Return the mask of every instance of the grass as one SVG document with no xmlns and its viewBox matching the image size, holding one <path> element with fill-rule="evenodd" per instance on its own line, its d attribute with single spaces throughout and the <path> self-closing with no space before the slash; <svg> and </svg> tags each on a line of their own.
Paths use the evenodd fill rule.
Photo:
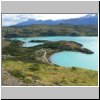
<svg viewBox="0 0 100 100">
<path fill-rule="evenodd" d="M 47 64 L 33 63 L 35 62 L 31 63 L 19 61 L 15 61 L 6 59 L 7 60 L 3 60 L 2 65 L 2 78 L 3 82 L 5 82 L 7 81 L 7 86 L 8 84 L 9 86 L 9 81 L 8 81 L 11 76 L 14 78 L 18 79 L 18 81 L 17 81 L 19 85 L 24 85 L 29 86 L 27 85 L 36 86 L 97 86 L 98 84 L 98 72 L 96 71 L 84 69 L 79 68 L 75 67 L 68 68 L 56 66 L 52 66 Z M 6 75 L 8 73 L 11 75 Z M 10 81 L 12 81 L 11 79 Z M 19 84 L 20 83 L 22 84 Z"/>
</svg>

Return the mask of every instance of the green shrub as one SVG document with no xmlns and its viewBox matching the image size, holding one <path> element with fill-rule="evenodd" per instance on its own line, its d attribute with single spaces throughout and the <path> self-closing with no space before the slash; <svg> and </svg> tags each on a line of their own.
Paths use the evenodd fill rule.
<svg viewBox="0 0 100 100">
<path fill-rule="evenodd" d="M 33 80 L 41 80 L 41 78 L 37 75 L 33 75 L 32 78 L 33 76 Z"/>
<path fill-rule="evenodd" d="M 73 71 L 77 70 L 77 67 L 74 67 L 74 66 L 70 69 Z"/>
<path fill-rule="evenodd" d="M 28 84 L 32 82 L 33 81 L 32 77 L 27 76 L 27 77 L 24 78 L 24 82 Z"/>
<path fill-rule="evenodd" d="M 28 68 L 32 71 L 36 71 L 40 70 L 40 68 L 39 64 L 34 64 Z"/>
<path fill-rule="evenodd" d="M 75 79 L 70 82 L 77 83 L 77 79 Z"/>
<path fill-rule="evenodd" d="M 24 75 L 23 75 L 21 70 L 16 69 L 14 70 L 10 70 L 9 73 L 14 76 L 18 78 L 24 78 Z"/>
</svg>

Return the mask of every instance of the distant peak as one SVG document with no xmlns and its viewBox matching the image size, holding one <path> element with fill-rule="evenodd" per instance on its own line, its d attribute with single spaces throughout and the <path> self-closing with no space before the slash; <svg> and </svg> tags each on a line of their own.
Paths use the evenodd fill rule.
<svg viewBox="0 0 100 100">
<path fill-rule="evenodd" d="M 32 21 L 36 19 L 34 19 L 29 19 L 26 21 Z"/>
<path fill-rule="evenodd" d="M 96 14 L 89 14 L 84 17 L 94 17 L 98 15 Z"/>
</svg>

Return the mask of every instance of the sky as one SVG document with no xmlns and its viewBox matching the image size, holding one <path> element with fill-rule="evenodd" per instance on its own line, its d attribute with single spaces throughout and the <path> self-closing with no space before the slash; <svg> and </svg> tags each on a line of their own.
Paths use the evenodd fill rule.
<svg viewBox="0 0 100 100">
<path fill-rule="evenodd" d="M 47 19 L 55 20 L 64 19 L 77 18 L 88 15 L 86 14 L 2 14 L 2 26 L 9 26 L 14 25 L 21 22 L 25 21 L 29 19 L 43 20 L 49 20 Z"/>
</svg>

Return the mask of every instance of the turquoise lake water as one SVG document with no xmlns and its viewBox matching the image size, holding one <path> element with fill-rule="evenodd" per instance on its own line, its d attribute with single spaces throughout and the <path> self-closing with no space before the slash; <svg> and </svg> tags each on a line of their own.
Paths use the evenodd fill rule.
<svg viewBox="0 0 100 100">
<path fill-rule="evenodd" d="M 55 64 L 60 65 L 58 66 L 70 67 L 74 66 L 84 68 L 95 70 L 99 69 L 98 68 L 98 37 L 79 37 L 63 36 L 54 36 L 50 37 L 42 37 L 26 38 L 28 37 L 24 38 L 12 38 L 12 40 L 19 40 L 25 42 L 23 45 L 23 47 L 30 47 L 43 44 L 44 43 L 37 43 L 39 42 L 33 43 L 29 41 L 34 40 L 42 40 L 57 41 L 63 40 L 70 41 L 75 41 L 80 43 L 84 45 L 84 47 L 89 49 L 93 51 L 95 53 L 93 54 L 85 54 L 78 52 L 76 52 L 64 51 L 53 54 L 50 58 L 50 61 Z"/>
</svg>

